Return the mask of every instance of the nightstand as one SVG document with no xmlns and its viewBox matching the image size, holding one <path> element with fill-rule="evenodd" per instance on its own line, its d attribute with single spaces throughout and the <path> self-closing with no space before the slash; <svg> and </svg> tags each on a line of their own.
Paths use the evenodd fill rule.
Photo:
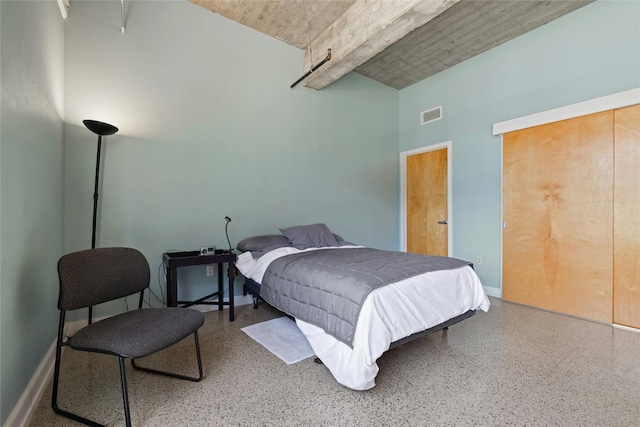
<svg viewBox="0 0 640 427">
<path fill-rule="evenodd" d="M 163 259 L 166 270 L 167 304 L 168 307 L 187 307 L 198 304 L 205 304 L 218 305 L 218 309 L 222 310 L 225 305 L 229 305 L 229 321 L 234 321 L 234 278 L 235 262 L 237 258 L 236 254 L 232 252 L 216 250 L 214 254 L 201 255 L 199 251 L 171 252 L 167 252 L 163 254 Z M 216 264 L 218 272 L 218 291 L 193 301 L 187 301 L 179 300 L 177 289 L 177 268 L 182 267 L 215 264 Z M 223 301 L 224 284 L 223 277 L 224 264 L 227 264 L 227 274 L 229 281 L 229 301 Z M 217 301 L 208 301 L 206 300 L 217 296 Z"/>
</svg>

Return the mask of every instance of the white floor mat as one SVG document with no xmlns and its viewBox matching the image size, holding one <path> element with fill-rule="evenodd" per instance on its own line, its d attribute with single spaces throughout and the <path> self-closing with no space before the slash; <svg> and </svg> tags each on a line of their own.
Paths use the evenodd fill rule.
<svg viewBox="0 0 640 427">
<path fill-rule="evenodd" d="M 314 351 L 312 349 L 303 333 L 299 330 L 294 321 L 285 316 L 245 327 L 241 330 L 262 345 L 286 363 L 292 364 L 314 355 Z"/>
</svg>

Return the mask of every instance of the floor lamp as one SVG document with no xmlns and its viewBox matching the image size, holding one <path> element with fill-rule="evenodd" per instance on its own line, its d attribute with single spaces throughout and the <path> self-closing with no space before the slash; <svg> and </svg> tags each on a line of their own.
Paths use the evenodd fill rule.
<svg viewBox="0 0 640 427">
<path fill-rule="evenodd" d="M 106 123 L 94 120 L 83 120 L 83 123 L 89 130 L 98 135 L 96 166 L 94 193 L 92 235 L 92 240 L 91 249 L 95 248 L 96 235 L 97 213 L 98 198 L 99 176 L 100 161 L 101 153 L 102 137 L 115 134 L 118 130 L 118 128 Z M 92 307 L 89 307 L 88 324 L 92 323 Z"/>
<path fill-rule="evenodd" d="M 89 130 L 98 135 L 97 155 L 96 164 L 95 179 L 93 213 L 92 240 L 91 249 L 95 248 L 97 216 L 98 193 L 99 179 L 99 173 L 101 152 L 102 138 L 104 136 L 115 134 L 119 130 L 114 126 L 103 122 L 92 120 L 83 120 L 83 123 Z"/>
</svg>

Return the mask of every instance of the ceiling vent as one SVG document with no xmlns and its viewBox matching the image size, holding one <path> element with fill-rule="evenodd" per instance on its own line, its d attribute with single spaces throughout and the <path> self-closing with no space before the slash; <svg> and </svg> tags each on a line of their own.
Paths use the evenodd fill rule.
<svg viewBox="0 0 640 427">
<path fill-rule="evenodd" d="M 421 114 L 421 125 L 422 125 L 438 120 L 442 118 L 442 106 L 438 106 L 438 107 L 430 109 L 431 110 L 423 111 Z"/>
</svg>

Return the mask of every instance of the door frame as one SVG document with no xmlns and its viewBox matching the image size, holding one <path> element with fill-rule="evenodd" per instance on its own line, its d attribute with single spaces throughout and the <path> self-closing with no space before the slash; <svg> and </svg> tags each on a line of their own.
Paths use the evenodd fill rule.
<svg viewBox="0 0 640 427">
<path fill-rule="evenodd" d="M 492 133 L 496 136 L 509 132 L 535 126 L 547 124 L 558 121 L 569 119 L 610 110 L 622 108 L 640 103 L 640 88 L 636 88 L 577 103 L 565 105 L 561 107 L 532 114 L 500 122 L 494 123 Z"/>
<path fill-rule="evenodd" d="M 500 137 L 500 211 L 501 227 L 499 269 L 500 273 L 500 290 L 493 295 L 502 298 L 503 276 L 502 278 L 504 253 L 503 242 L 504 229 L 506 225 L 504 221 L 503 198 L 504 189 L 503 185 L 504 173 L 503 140 L 501 134 L 526 128 L 582 116 L 626 107 L 640 103 L 640 87 L 624 91 L 563 106 L 499 122 L 493 123 L 492 134 Z M 613 326 L 620 327 L 614 323 Z"/>
<path fill-rule="evenodd" d="M 448 245 L 448 256 L 452 256 L 453 251 L 452 238 L 453 223 L 452 219 L 452 196 L 453 192 L 452 181 L 452 141 L 446 141 L 441 143 L 401 152 L 400 155 L 400 178 L 401 192 L 400 209 L 400 250 L 406 253 L 407 247 L 407 212 L 406 199 L 407 195 L 406 172 L 406 165 L 407 157 L 428 152 L 446 148 L 447 152 L 447 217 L 448 227 L 447 231 Z"/>
</svg>

